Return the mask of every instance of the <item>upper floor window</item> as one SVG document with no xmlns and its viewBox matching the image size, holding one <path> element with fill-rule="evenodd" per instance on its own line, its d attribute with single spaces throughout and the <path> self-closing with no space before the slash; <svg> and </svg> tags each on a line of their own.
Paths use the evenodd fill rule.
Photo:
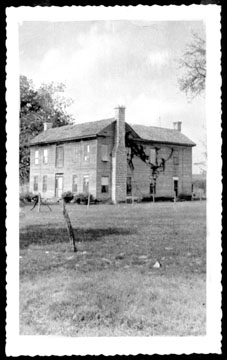
<svg viewBox="0 0 227 360">
<path fill-rule="evenodd" d="M 77 190 L 78 180 L 77 175 L 73 175 L 72 178 L 72 192 L 77 192 Z"/>
<path fill-rule="evenodd" d="M 45 174 L 43 177 L 43 189 L 42 187 L 43 192 L 46 192 L 47 190 L 47 177 Z"/>
<path fill-rule="evenodd" d="M 38 176 L 34 176 L 33 189 L 34 191 L 38 191 Z"/>
<path fill-rule="evenodd" d="M 173 157 L 173 164 L 175 165 L 179 165 L 179 152 L 177 151 L 175 151 Z"/>
<path fill-rule="evenodd" d="M 56 166 L 59 167 L 63 167 L 64 163 L 64 147 L 62 146 L 57 146 L 56 149 Z"/>
<path fill-rule="evenodd" d="M 80 160 L 80 150 L 78 142 L 76 145 L 75 143 L 74 152 L 74 162 L 78 163 Z"/>
<path fill-rule="evenodd" d="M 90 145 L 89 144 L 85 144 L 84 147 L 84 160 L 87 161 L 89 160 L 90 149 Z"/>
<path fill-rule="evenodd" d="M 108 146 L 109 145 L 102 144 L 101 150 L 102 154 L 102 161 L 109 161 Z"/>
<path fill-rule="evenodd" d="M 156 149 L 152 148 L 150 150 L 150 161 L 152 164 L 156 164 Z"/>
<path fill-rule="evenodd" d="M 43 163 L 46 164 L 48 163 L 48 149 L 44 149 L 43 156 Z"/>
<path fill-rule="evenodd" d="M 36 165 L 39 164 L 39 150 L 36 150 L 35 153 L 35 163 Z"/>
</svg>

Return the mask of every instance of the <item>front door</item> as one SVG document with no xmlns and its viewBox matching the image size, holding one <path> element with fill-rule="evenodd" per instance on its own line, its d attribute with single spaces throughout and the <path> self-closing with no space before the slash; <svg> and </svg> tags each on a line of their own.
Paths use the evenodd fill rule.
<svg viewBox="0 0 227 360">
<path fill-rule="evenodd" d="M 178 195 L 178 180 L 174 180 L 174 193 L 177 198 Z"/>
<path fill-rule="evenodd" d="M 131 196 L 132 194 L 132 188 L 131 177 L 127 177 L 127 196 Z"/>
<path fill-rule="evenodd" d="M 56 175 L 55 188 L 55 193 L 56 197 L 60 198 L 62 196 L 63 188 L 63 175 Z"/>
</svg>

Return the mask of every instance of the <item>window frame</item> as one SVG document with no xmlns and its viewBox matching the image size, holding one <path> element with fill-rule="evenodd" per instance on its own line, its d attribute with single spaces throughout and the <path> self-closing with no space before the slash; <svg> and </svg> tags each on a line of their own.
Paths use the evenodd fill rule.
<svg viewBox="0 0 227 360">
<path fill-rule="evenodd" d="M 90 180 L 90 176 L 88 175 L 84 175 L 83 178 L 83 193 L 89 193 Z M 85 179 L 89 180 L 88 181 L 87 191 L 86 189 L 85 191 Z"/>
<path fill-rule="evenodd" d="M 173 158 L 173 165 L 175 166 L 179 165 L 179 151 L 174 151 Z"/>
<path fill-rule="evenodd" d="M 44 165 L 48 164 L 48 149 L 46 148 L 44 148 L 43 153 L 43 164 L 46 164 Z M 46 151 L 46 156 L 45 154 Z"/>
<path fill-rule="evenodd" d="M 83 160 L 85 161 L 89 161 L 90 157 L 90 144 L 84 144 L 83 149 Z M 86 152 L 85 150 L 86 147 Z"/>
<path fill-rule="evenodd" d="M 56 167 L 60 168 L 64 167 L 64 145 L 57 145 L 56 148 L 56 159 L 55 164 L 56 162 Z M 62 163 L 59 164 L 59 158 L 58 153 L 59 149 L 62 149 Z"/>
<path fill-rule="evenodd" d="M 109 176 L 107 176 L 103 175 L 101 178 L 101 193 L 104 194 L 109 194 Z M 106 184 L 102 184 L 102 179 L 105 179 L 103 178 L 107 179 L 107 186 Z"/>
<path fill-rule="evenodd" d="M 38 165 L 39 163 L 39 150 L 35 150 L 35 165 Z"/>
<path fill-rule="evenodd" d="M 104 162 L 108 162 L 109 160 L 109 148 L 108 144 L 101 144 L 101 160 Z"/>
<path fill-rule="evenodd" d="M 42 191 L 45 192 L 47 192 L 47 175 L 43 175 L 42 187 Z M 45 178 L 45 182 L 44 180 Z"/>
<path fill-rule="evenodd" d="M 78 191 L 78 176 L 75 174 L 73 174 L 72 177 L 72 191 L 73 193 L 77 193 Z M 75 180 L 76 178 L 76 184 L 75 185 L 74 178 Z M 76 189 L 75 191 L 74 187 L 76 185 Z"/>
<path fill-rule="evenodd" d="M 80 161 L 80 148 L 78 143 L 76 143 L 74 148 L 74 152 L 73 161 L 75 163 L 79 163 Z"/>
<path fill-rule="evenodd" d="M 36 192 L 37 192 L 39 188 L 38 184 L 39 186 L 39 176 L 38 175 L 34 175 L 33 180 L 33 191 Z"/>
</svg>

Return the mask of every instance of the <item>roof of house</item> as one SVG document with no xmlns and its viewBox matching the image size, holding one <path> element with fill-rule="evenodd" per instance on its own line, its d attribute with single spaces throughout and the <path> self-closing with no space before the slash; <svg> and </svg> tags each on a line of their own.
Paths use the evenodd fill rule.
<svg viewBox="0 0 227 360">
<path fill-rule="evenodd" d="M 72 139 L 88 137 L 95 136 L 116 119 L 110 118 L 112 119 L 108 119 L 91 122 L 84 123 L 78 124 L 72 124 L 54 128 L 49 129 L 39 134 L 31 140 L 31 145 L 37 144 L 54 142 L 71 140 Z"/>
<path fill-rule="evenodd" d="M 165 128 L 151 126 L 139 125 L 132 125 L 131 123 L 131 126 L 140 137 L 144 140 L 157 142 L 172 143 L 184 145 L 194 146 L 197 145 L 193 142 L 186 136 L 179 131 L 178 130 Z"/>
<path fill-rule="evenodd" d="M 115 118 L 110 118 L 108 119 L 91 122 L 84 123 L 80 124 L 72 124 L 56 128 L 52 128 L 42 132 L 31 140 L 31 145 L 53 143 L 57 142 L 96 136 L 105 128 L 116 120 Z M 130 124 L 130 126 L 138 135 L 141 140 L 144 140 L 156 142 L 171 143 L 182 145 L 193 146 L 196 144 L 179 131 L 171 129 L 150 126 L 138 125 Z"/>
</svg>

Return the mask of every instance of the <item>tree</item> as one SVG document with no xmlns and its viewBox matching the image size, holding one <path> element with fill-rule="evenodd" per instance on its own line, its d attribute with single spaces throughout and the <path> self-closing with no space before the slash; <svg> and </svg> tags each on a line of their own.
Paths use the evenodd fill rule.
<svg viewBox="0 0 227 360">
<path fill-rule="evenodd" d="M 183 75 L 179 78 L 179 82 L 180 90 L 193 97 L 203 93 L 205 89 L 206 69 L 206 57 L 205 40 L 197 34 L 193 32 L 193 40 L 188 44 L 186 49 L 183 55 L 181 60 L 179 61 L 180 67 L 183 71 Z"/>
<path fill-rule="evenodd" d="M 42 84 L 39 88 L 35 89 L 33 82 L 25 76 L 21 75 L 20 78 L 20 149 L 19 153 L 20 175 L 20 180 L 22 183 L 27 182 L 29 178 L 30 156 L 30 150 L 29 148 L 31 139 L 42 131 L 43 131 L 43 122 L 53 122 L 53 127 L 57 127 L 65 125 L 71 122 L 72 118 L 68 113 L 67 109 L 72 102 L 72 100 L 60 95 L 60 94 L 64 93 L 65 85 L 61 83 L 57 84 L 52 83 L 46 84 Z"/>
<path fill-rule="evenodd" d="M 168 156 L 166 159 L 162 158 L 159 156 L 159 152 L 161 148 L 156 146 L 155 149 L 156 156 L 155 161 L 153 164 L 150 160 L 150 156 L 146 154 L 144 148 L 142 144 L 137 142 L 133 137 L 130 132 L 126 132 L 125 136 L 125 140 L 126 148 L 130 150 L 127 153 L 127 162 L 129 166 L 132 171 L 134 170 L 134 166 L 133 161 L 134 156 L 139 157 L 151 170 L 151 176 L 153 180 L 153 184 L 154 190 L 156 187 L 156 182 L 158 177 L 160 173 L 165 171 L 165 165 L 168 160 L 172 157 L 174 149 L 170 147 L 170 151 Z M 153 201 L 154 199 L 154 191 L 153 193 Z"/>
</svg>

